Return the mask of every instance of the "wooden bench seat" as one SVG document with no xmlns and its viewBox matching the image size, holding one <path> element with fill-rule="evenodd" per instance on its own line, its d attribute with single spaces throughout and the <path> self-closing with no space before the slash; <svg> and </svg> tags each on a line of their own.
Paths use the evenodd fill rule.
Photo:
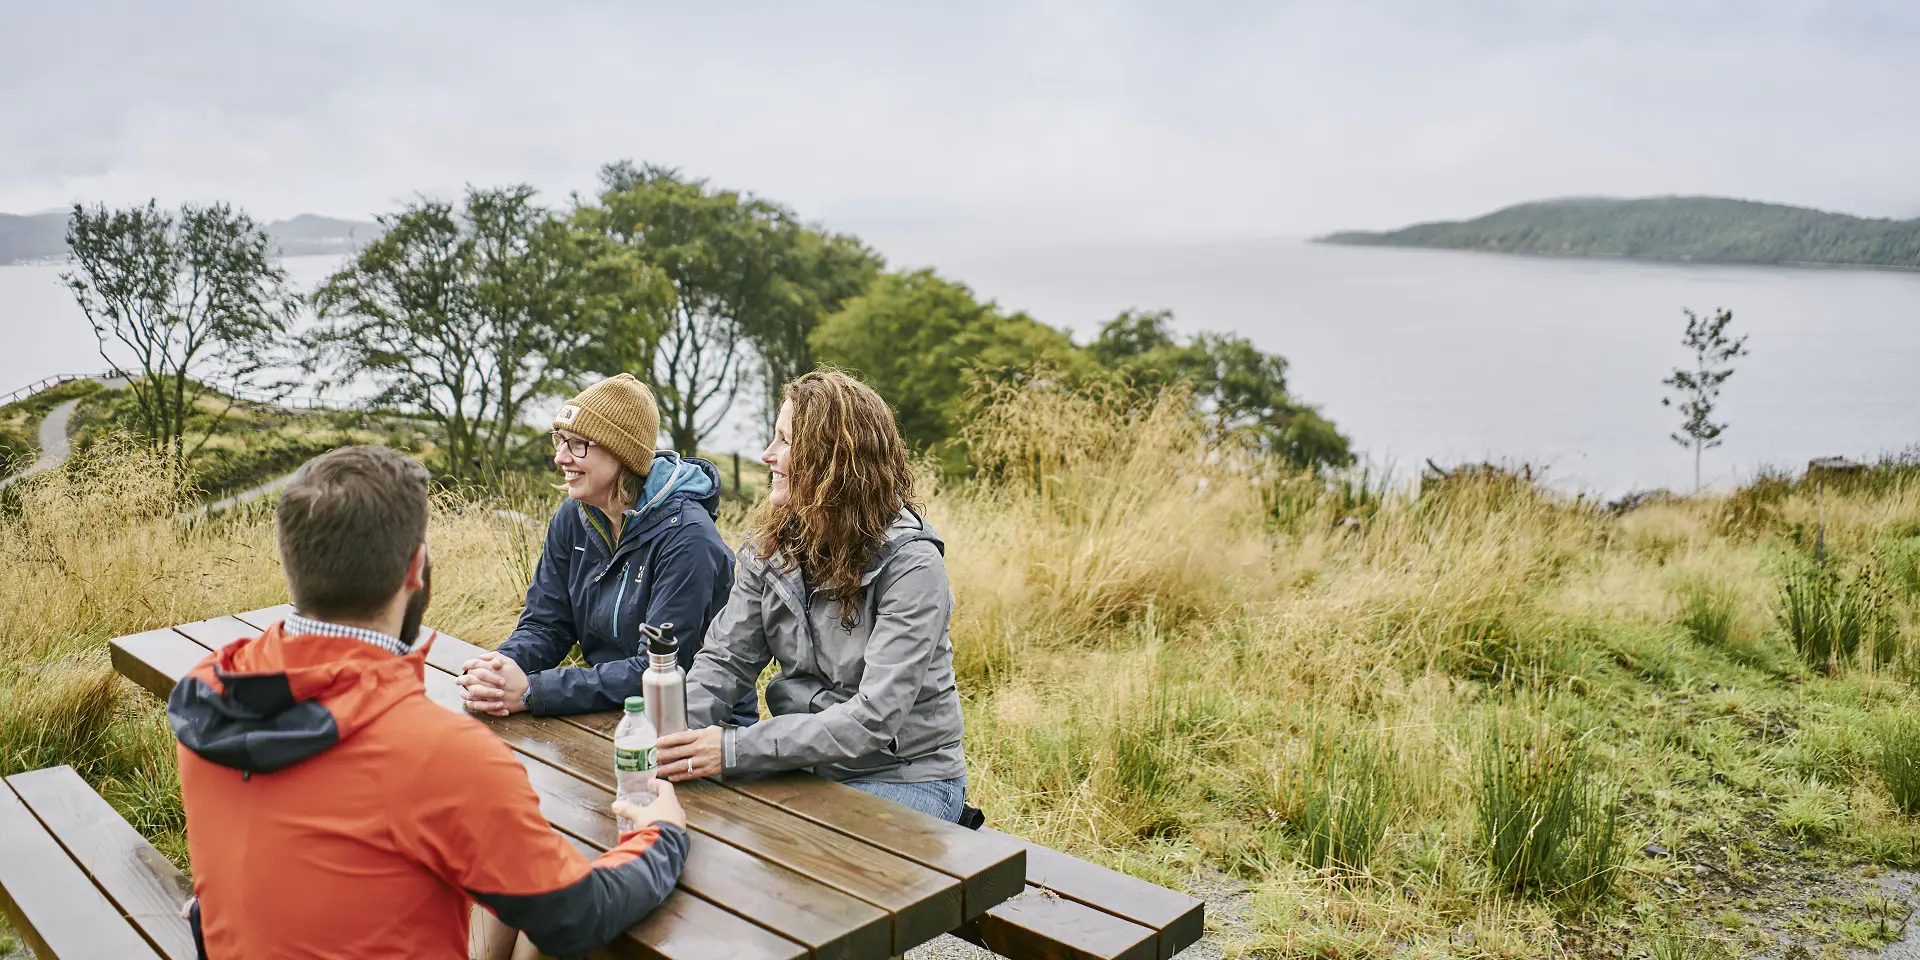
<svg viewBox="0 0 1920 960">
<path fill-rule="evenodd" d="M 1198 899 L 985 827 L 979 832 L 999 836 L 1026 847 L 1026 894 L 988 910 L 983 917 L 955 931 L 956 935 L 1015 960 L 1027 958 L 1090 960 L 1166 960 L 1199 940 L 1204 931 L 1204 904 Z"/>
<path fill-rule="evenodd" d="M 193 960 L 195 953 L 190 928 L 179 912 L 191 895 L 191 884 L 68 766 L 8 776 L 0 790 L 0 904 L 11 923 L 39 959 L 109 957 Z"/>
</svg>

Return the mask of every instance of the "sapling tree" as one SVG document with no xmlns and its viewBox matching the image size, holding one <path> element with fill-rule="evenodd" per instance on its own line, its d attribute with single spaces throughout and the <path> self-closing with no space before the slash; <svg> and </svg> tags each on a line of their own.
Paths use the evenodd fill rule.
<svg viewBox="0 0 1920 960">
<path fill-rule="evenodd" d="M 1661 399 L 1664 406 L 1677 406 L 1685 418 L 1680 430 L 1672 434 L 1673 441 L 1694 452 L 1695 493 L 1701 488 L 1701 461 L 1704 450 L 1719 446 L 1728 424 L 1712 420 L 1723 383 L 1734 373 L 1732 361 L 1748 353 L 1745 347 L 1746 336 L 1730 337 L 1727 330 L 1733 317 L 1730 310 L 1722 309 L 1708 317 L 1700 317 L 1688 309 L 1683 311 L 1689 319 L 1683 345 L 1694 354 L 1692 368 L 1676 368 L 1663 384 L 1673 389 L 1675 395 Z"/>
</svg>

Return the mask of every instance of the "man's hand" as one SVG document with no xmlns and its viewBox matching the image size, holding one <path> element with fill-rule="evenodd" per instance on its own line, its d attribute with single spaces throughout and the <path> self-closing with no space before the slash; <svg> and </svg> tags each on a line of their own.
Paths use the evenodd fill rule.
<svg viewBox="0 0 1920 960">
<path fill-rule="evenodd" d="M 468 711 L 503 717 L 526 709 L 525 698 L 528 686 L 527 676 L 512 658 L 496 652 L 491 652 L 463 663 L 463 674 L 455 680 Z"/>
<path fill-rule="evenodd" d="M 651 803 L 643 806 L 616 799 L 611 806 L 616 816 L 624 818 L 637 828 L 656 823 L 671 823 L 684 829 L 686 825 L 686 816 L 678 800 L 672 784 L 656 778 L 655 785 L 657 796 Z"/>
<path fill-rule="evenodd" d="M 720 775 L 723 771 L 723 730 L 718 726 L 710 726 L 703 729 L 678 732 L 659 737 L 656 744 L 656 759 L 658 776 L 675 782 Z"/>
</svg>

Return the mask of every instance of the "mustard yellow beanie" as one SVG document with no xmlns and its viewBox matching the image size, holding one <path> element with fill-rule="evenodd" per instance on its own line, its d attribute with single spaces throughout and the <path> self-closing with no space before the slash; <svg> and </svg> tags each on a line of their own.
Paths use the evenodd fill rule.
<svg viewBox="0 0 1920 960">
<path fill-rule="evenodd" d="M 643 476 L 649 473 L 658 435 L 659 417 L 655 400 L 647 387 L 630 374 L 622 373 L 590 386 L 564 405 L 552 421 L 553 429 L 568 430 L 600 445 L 631 471 Z"/>
</svg>

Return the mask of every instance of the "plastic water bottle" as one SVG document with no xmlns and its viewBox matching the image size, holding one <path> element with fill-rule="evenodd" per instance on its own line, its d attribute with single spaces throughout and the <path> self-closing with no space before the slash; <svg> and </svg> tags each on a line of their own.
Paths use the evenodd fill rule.
<svg viewBox="0 0 1920 960">
<path fill-rule="evenodd" d="M 629 697 L 624 702 L 624 715 L 614 731 L 614 739 L 617 798 L 638 805 L 648 805 L 655 799 L 656 751 L 657 732 L 646 716 L 646 703 L 643 697 Z M 636 829 L 636 825 L 621 816 L 618 829 L 623 833 Z"/>
</svg>

